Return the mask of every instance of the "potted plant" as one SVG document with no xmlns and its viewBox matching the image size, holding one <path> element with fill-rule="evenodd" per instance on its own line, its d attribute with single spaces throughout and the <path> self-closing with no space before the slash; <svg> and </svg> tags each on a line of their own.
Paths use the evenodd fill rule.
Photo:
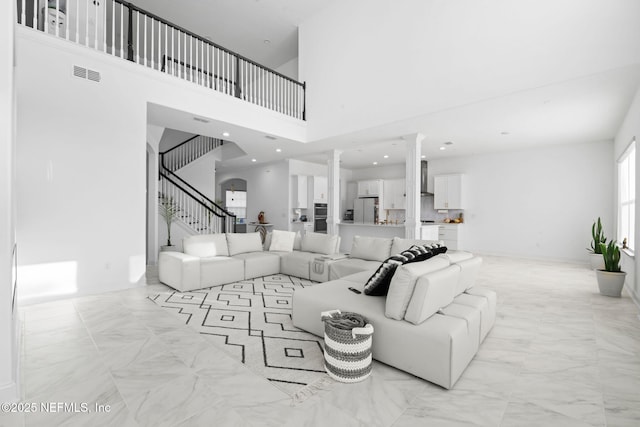
<svg viewBox="0 0 640 427">
<path fill-rule="evenodd" d="M 626 276 L 626 272 L 621 271 L 620 258 L 620 250 L 615 240 L 606 244 L 602 243 L 600 246 L 605 266 L 605 269 L 597 269 L 596 273 L 599 289 L 602 295 L 614 297 L 620 297 Z"/>
<path fill-rule="evenodd" d="M 593 223 L 592 228 L 592 236 L 591 249 L 587 249 L 591 252 L 590 254 L 590 260 L 591 268 L 596 270 L 605 268 L 604 261 L 602 255 L 601 244 L 605 244 L 607 240 L 603 233 L 601 220 L 599 216 L 597 221 Z"/>
<path fill-rule="evenodd" d="M 173 221 L 177 218 L 178 208 L 172 197 L 168 196 L 162 195 L 159 200 L 160 213 L 163 217 L 167 225 L 167 245 L 161 246 L 161 251 L 175 251 L 176 247 L 171 243 L 171 228 Z"/>
</svg>

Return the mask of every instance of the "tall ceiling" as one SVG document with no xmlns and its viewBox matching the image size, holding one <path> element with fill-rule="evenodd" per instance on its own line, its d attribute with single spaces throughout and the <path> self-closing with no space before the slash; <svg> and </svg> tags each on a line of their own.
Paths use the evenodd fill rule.
<svg viewBox="0 0 640 427">
<path fill-rule="evenodd" d="M 492 151 L 528 148 L 543 144 L 560 144 L 601 141 L 613 139 L 640 83 L 640 64 L 635 63 L 629 66 L 520 90 L 490 98 L 418 114 L 414 117 L 402 119 L 304 144 L 283 140 L 265 142 L 264 135 L 245 129 L 234 129 L 232 133 L 247 156 L 229 161 L 222 168 L 250 167 L 252 157 L 261 163 L 287 158 L 297 158 L 325 164 L 328 150 L 341 148 L 343 167 L 360 168 L 404 162 L 402 135 L 422 132 L 425 136 L 421 150 L 430 159 L 461 155 L 471 155 Z M 267 66 L 275 69 L 298 56 L 298 25 L 331 7 L 336 0 L 131 0 L 134 4 Z M 156 110 L 157 116 L 166 126 L 196 133 L 204 129 L 191 129 L 194 125 L 191 115 L 178 112 Z M 209 133 L 217 135 L 227 130 L 224 123 L 213 121 Z M 567 22 L 562 31 L 572 32 L 572 22 Z"/>
<path fill-rule="evenodd" d="M 166 19 L 173 23 L 191 31 L 220 45 L 266 66 L 275 69 L 298 56 L 298 24 L 328 5 L 332 0 L 128 0 L 132 4 Z"/>
</svg>

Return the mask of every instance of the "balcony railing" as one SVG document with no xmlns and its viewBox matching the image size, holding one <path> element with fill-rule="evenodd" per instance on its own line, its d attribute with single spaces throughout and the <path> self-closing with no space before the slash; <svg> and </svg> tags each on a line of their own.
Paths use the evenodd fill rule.
<svg viewBox="0 0 640 427">
<path fill-rule="evenodd" d="M 298 119 L 305 120 L 305 85 L 216 44 L 129 3 L 119 0 L 18 0 L 18 23 L 23 25 L 159 71 Z"/>
</svg>

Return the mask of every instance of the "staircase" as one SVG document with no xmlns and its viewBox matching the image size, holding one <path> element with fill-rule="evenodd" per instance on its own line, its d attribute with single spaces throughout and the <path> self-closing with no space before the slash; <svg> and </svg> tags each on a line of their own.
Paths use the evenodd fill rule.
<svg viewBox="0 0 640 427">
<path fill-rule="evenodd" d="M 195 136 L 160 154 L 159 165 L 159 199 L 160 203 L 170 204 L 179 220 L 194 234 L 229 233 L 235 232 L 236 226 L 236 216 L 211 200 L 175 173 L 179 169 L 223 145 L 224 141 L 206 136 Z"/>
</svg>

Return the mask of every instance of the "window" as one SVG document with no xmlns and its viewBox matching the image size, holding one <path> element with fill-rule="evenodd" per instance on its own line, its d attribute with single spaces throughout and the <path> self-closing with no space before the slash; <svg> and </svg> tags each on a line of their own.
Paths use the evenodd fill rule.
<svg viewBox="0 0 640 427">
<path fill-rule="evenodd" d="M 634 238 L 635 230 L 635 137 L 618 161 L 618 189 L 619 193 L 618 202 L 618 242 L 622 243 L 626 237 L 627 240 L 627 246 L 630 250 L 634 250 L 635 246 Z"/>
</svg>

